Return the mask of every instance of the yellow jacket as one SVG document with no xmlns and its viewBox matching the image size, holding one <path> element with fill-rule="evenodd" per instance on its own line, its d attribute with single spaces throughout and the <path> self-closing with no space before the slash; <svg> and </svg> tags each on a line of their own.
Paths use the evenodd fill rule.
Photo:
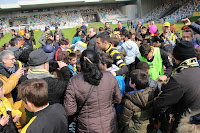
<svg viewBox="0 0 200 133">
<path fill-rule="evenodd" d="M 18 110 L 14 110 L 11 105 L 7 98 L 6 97 L 2 97 L 4 98 L 1 98 L 0 103 L 0 114 L 3 114 L 5 117 L 7 114 L 6 108 L 7 110 L 9 108 L 12 112 L 12 116 L 14 116 L 14 114 L 18 114 L 21 118 L 22 113 Z"/>
<path fill-rule="evenodd" d="M 18 83 L 19 79 L 14 73 L 8 78 L 4 75 L 0 74 L 0 80 L 2 80 L 3 84 L 3 89 L 5 90 L 5 94 L 4 95 L 8 100 L 10 103 L 12 107 L 13 105 L 13 100 L 11 92 L 16 86 Z"/>
</svg>

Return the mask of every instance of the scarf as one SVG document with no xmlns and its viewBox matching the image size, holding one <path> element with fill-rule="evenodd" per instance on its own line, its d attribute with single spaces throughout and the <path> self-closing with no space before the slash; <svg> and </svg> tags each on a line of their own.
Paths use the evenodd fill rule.
<svg viewBox="0 0 200 133">
<path fill-rule="evenodd" d="M 199 67 L 199 65 L 196 57 L 192 58 L 190 58 L 181 62 L 175 70 L 176 72 L 181 73 L 179 72 L 185 69 L 195 67 Z"/>
<path fill-rule="evenodd" d="M 50 74 L 49 71 L 48 71 L 44 69 L 31 69 L 30 73 L 27 75 L 27 78 L 30 79 L 37 78 L 35 79 L 49 78 L 47 77 L 55 78 L 55 76 Z"/>
<path fill-rule="evenodd" d="M 11 68 L 6 67 L 2 62 L 1 64 L 7 71 L 8 69 L 9 74 L 10 72 L 11 74 L 16 72 L 15 69 L 15 65 Z"/>
</svg>

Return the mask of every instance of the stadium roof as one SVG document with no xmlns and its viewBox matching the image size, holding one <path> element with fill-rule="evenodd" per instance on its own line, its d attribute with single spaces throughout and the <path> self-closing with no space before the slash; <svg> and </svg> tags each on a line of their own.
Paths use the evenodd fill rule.
<svg viewBox="0 0 200 133">
<path fill-rule="evenodd" d="M 47 7 L 61 6 L 78 5 L 86 5 L 94 3 L 94 4 L 101 3 L 114 3 L 121 2 L 134 1 L 132 0 L 0 0 L 0 9 L 25 9 L 30 8 Z"/>
</svg>

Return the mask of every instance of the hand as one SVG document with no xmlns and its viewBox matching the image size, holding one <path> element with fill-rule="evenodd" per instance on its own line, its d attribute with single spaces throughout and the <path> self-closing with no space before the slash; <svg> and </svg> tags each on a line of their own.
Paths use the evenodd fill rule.
<svg viewBox="0 0 200 133">
<path fill-rule="evenodd" d="M 63 67 L 67 66 L 67 64 L 61 61 L 57 61 L 59 67 L 58 70 L 59 70 Z"/>
<path fill-rule="evenodd" d="M 163 75 L 159 77 L 158 80 L 159 81 L 161 81 L 162 82 L 167 80 L 167 76 L 165 75 Z"/>
<path fill-rule="evenodd" d="M 184 23 L 184 24 L 188 26 L 191 25 L 191 21 L 187 18 L 185 19 L 180 20 Z"/>
<path fill-rule="evenodd" d="M 170 38 L 168 37 L 166 37 L 166 41 L 170 41 Z"/>
<path fill-rule="evenodd" d="M 9 115 L 5 116 L 7 117 L 3 116 L 0 120 L 0 125 L 4 126 L 8 123 L 9 119 Z"/>
<path fill-rule="evenodd" d="M 14 116 L 13 122 L 15 122 L 19 121 L 20 117 L 18 114 L 14 114 L 13 118 Z"/>
<path fill-rule="evenodd" d="M 24 68 L 19 68 L 14 74 L 19 78 L 23 75 L 24 75 Z"/>
<path fill-rule="evenodd" d="M 116 76 L 116 72 L 110 72 L 114 75 L 112 76 Z"/>
</svg>

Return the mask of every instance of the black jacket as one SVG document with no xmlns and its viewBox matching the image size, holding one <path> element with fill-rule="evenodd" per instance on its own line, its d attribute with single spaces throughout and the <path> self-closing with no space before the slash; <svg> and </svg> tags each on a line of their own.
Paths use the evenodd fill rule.
<svg viewBox="0 0 200 133">
<path fill-rule="evenodd" d="M 65 80 L 57 79 L 59 78 L 48 77 L 42 78 L 42 79 L 46 81 L 48 85 L 48 100 L 50 105 L 56 103 L 58 103 L 63 104 L 65 91 L 68 84 L 69 80 L 72 76 L 72 75 L 68 67 L 65 67 L 61 68 L 60 72 L 61 72 L 64 79 Z M 41 79 L 40 78 L 39 76 L 38 78 L 36 73 L 34 77 L 37 79 Z M 23 81 L 29 79 L 25 76 L 23 80 Z"/>
<path fill-rule="evenodd" d="M 65 111 L 62 105 L 58 104 L 53 104 L 55 105 L 50 105 L 43 109 L 35 113 L 34 114 L 33 118 L 28 122 L 29 126 L 22 129 L 22 131 L 24 131 L 27 133 L 68 133 L 68 125 L 67 116 Z"/>
<path fill-rule="evenodd" d="M 87 49 L 93 50 L 97 53 L 100 53 L 100 51 L 98 47 L 97 48 L 96 43 L 97 35 L 94 35 L 94 36 L 90 38 L 89 43 L 88 41 Z"/>
<path fill-rule="evenodd" d="M 194 110 L 199 110 L 200 108 L 200 77 L 200 70 L 198 67 L 194 67 L 192 68 L 188 68 L 181 71 L 179 72 L 181 73 L 176 74 L 170 78 L 169 82 L 162 88 L 162 92 L 156 100 L 154 106 L 154 115 L 157 116 L 166 112 L 167 109 L 171 108 L 171 111 L 172 113 L 182 115 L 183 112 L 188 108 L 189 108 L 193 111 Z M 176 119 L 174 126 L 174 128 L 176 128 L 179 122 L 179 119 Z"/>
<path fill-rule="evenodd" d="M 32 41 L 33 42 L 35 46 L 36 44 L 36 42 L 34 38 L 32 37 L 31 37 L 28 39 L 24 38 L 24 41 L 33 49 Z"/>
</svg>

